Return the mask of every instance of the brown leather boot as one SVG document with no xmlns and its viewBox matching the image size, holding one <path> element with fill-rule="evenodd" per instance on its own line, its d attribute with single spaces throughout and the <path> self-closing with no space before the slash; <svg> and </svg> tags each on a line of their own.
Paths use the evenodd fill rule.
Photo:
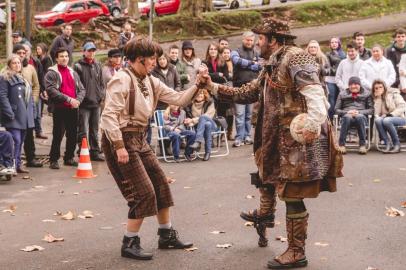
<svg viewBox="0 0 406 270">
<path fill-rule="evenodd" d="M 268 262 L 268 269 L 286 269 L 303 267 L 307 266 L 308 262 L 305 255 L 305 240 L 307 237 L 308 214 L 306 217 L 294 219 L 290 218 L 286 218 L 286 225 L 288 237 L 288 249 L 281 255 Z"/>
</svg>

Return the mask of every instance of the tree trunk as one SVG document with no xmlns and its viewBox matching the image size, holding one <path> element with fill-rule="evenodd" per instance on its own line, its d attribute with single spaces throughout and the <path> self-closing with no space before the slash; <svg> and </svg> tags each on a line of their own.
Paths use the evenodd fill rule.
<svg viewBox="0 0 406 270">
<path fill-rule="evenodd" d="M 128 12 L 129 16 L 137 20 L 140 18 L 140 15 L 138 7 L 138 0 L 127 0 L 127 4 Z"/>
<path fill-rule="evenodd" d="M 15 29 L 23 32 L 25 28 L 25 0 L 16 0 L 16 20 L 14 24 L 14 27 Z"/>
<path fill-rule="evenodd" d="M 181 7 L 180 12 L 185 14 L 189 14 L 193 17 L 200 17 L 203 4 L 202 2 L 206 0 L 183 0 L 185 1 L 181 1 Z"/>
</svg>

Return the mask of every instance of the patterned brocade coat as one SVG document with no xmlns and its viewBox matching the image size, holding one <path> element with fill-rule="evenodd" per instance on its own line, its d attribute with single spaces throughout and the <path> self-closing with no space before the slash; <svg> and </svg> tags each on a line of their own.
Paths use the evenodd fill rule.
<svg viewBox="0 0 406 270">
<path fill-rule="evenodd" d="M 228 100 L 242 104 L 253 103 L 259 101 L 260 105 L 255 133 L 254 145 L 255 161 L 258 168 L 260 177 L 263 185 L 272 184 L 278 187 L 279 196 L 290 198 L 306 198 L 317 197 L 320 191 L 336 191 L 335 179 L 342 176 L 342 156 L 337 150 L 331 129 L 327 121 L 327 110 L 329 106 L 318 78 L 318 65 L 313 57 L 306 53 L 300 48 L 292 46 L 284 46 L 271 55 L 269 60 L 257 79 L 239 88 L 234 88 L 221 85 L 214 86 L 220 99 Z M 290 134 L 290 123 L 295 116 L 308 112 L 308 119 L 305 123 L 305 128 L 312 131 L 322 130 L 320 137 L 313 142 L 305 145 L 295 141 Z"/>
</svg>

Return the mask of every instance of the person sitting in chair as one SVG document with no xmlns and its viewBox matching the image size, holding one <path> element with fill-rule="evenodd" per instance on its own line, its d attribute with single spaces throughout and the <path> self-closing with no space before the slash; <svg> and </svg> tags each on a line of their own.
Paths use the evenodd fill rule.
<svg viewBox="0 0 406 270">
<path fill-rule="evenodd" d="M 335 108 L 335 112 L 341 119 L 341 127 L 339 139 L 339 144 L 340 150 L 344 155 L 346 152 L 345 143 L 348 132 L 351 126 L 353 126 L 357 128 L 359 139 L 359 154 L 367 154 L 366 141 L 366 127 L 368 119 L 368 115 L 372 115 L 374 111 L 372 97 L 370 92 L 361 87 L 361 83 L 360 78 L 354 76 L 349 79 L 349 87 L 344 91 L 340 91 Z"/>
</svg>

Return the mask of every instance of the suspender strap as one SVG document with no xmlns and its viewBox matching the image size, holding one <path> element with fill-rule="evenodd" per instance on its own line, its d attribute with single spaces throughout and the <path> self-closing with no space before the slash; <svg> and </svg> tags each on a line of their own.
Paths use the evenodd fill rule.
<svg viewBox="0 0 406 270">
<path fill-rule="evenodd" d="M 128 69 L 124 69 L 130 77 L 131 79 L 130 89 L 129 94 L 129 114 L 131 116 L 129 117 L 134 116 L 135 112 L 134 113 L 135 101 L 135 88 L 132 74 L 131 73 Z"/>
</svg>

